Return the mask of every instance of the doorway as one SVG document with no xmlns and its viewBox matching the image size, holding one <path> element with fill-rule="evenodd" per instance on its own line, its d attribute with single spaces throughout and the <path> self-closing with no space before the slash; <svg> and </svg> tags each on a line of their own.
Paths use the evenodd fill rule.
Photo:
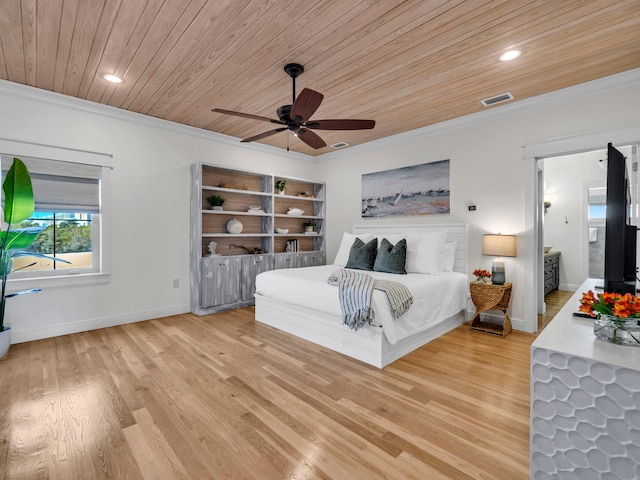
<svg viewBox="0 0 640 480">
<path fill-rule="evenodd" d="M 640 142 L 640 125 L 635 125 L 614 130 L 558 139 L 524 146 L 525 191 L 525 236 L 524 268 L 533 274 L 525 276 L 525 289 L 531 293 L 525 296 L 524 303 L 524 330 L 533 333 L 537 331 L 538 313 L 542 313 L 539 307 L 542 303 L 543 293 L 542 279 L 544 275 L 543 252 L 544 239 L 542 234 L 544 197 L 539 182 L 538 172 L 540 160 L 593 151 L 602 150 L 610 142 L 617 146 L 624 145 L 632 145 L 634 154 L 637 155 L 637 146 Z M 636 206 L 638 192 L 636 187 L 633 196 Z M 589 233 L 585 226 L 585 236 Z M 577 216 L 575 222 L 581 223 Z M 566 219 L 571 223 L 571 217 Z"/>
</svg>

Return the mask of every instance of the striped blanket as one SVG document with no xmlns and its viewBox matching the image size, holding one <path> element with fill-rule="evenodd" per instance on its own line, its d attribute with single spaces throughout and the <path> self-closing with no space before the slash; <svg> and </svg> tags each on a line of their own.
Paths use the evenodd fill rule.
<svg viewBox="0 0 640 480">
<path fill-rule="evenodd" d="M 413 302 L 413 297 L 407 287 L 402 283 L 384 280 L 373 279 L 370 275 L 346 269 L 338 269 L 330 274 L 327 280 L 328 284 L 338 286 L 338 293 L 344 323 L 352 329 L 357 330 L 375 318 L 371 303 L 374 288 L 386 294 L 394 318 L 398 318 L 407 311 Z"/>
</svg>

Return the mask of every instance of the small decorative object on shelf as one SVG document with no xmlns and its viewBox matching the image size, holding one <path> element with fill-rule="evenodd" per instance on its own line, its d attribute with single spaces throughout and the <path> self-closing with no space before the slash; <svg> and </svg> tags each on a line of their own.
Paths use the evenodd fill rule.
<svg viewBox="0 0 640 480">
<path fill-rule="evenodd" d="M 240 234 L 243 230 L 243 225 L 240 221 L 235 218 L 234 218 L 228 222 L 226 226 L 228 233 L 235 234 Z"/>
<path fill-rule="evenodd" d="M 476 282 L 486 284 L 491 284 L 491 278 L 492 274 L 486 270 L 484 269 L 478 269 L 474 270 L 473 275 L 476 276 Z"/>
<path fill-rule="evenodd" d="M 206 198 L 209 203 L 211 209 L 216 210 L 223 210 L 223 205 L 225 201 L 225 198 L 221 196 L 217 195 L 212 195 Z"/>
<path fill-rule="evenodd" d="M 624 294 L 604 292 L 596 295 L 590 290 L 581 297 L 579 310 L 596 318 L 594 324 L 594 334 L 601 340 L 620 345 L 633 346 L 640 346 L 640 298 L 628 293 Z"/>
<path fill-rule="evenodd" d="M 276 190 L 278 190 L 280 195 L 283 195 L 286 189 L 286 180 L 282 179 L 275 181 L 275 186 Z"/>
<path fill-rule="evenodd" d="M 211 256 L 216 256 L 220 254 L 216 254 L 217 242 L 213 241 L 210 241 L 208 245 L 208 250 Z"/>
<path fill-rule="evenodd" d="M 247 254 L 251 254 L 255 255 L 264 253 L 262 249 L 258 247 L 247 247 L 242 245 L 238 245 L 230 244 L 229 249 L 235 248 L 239 248 L 244 250 Z"/>
<path fill-rule="evenodd" d="M 303 226 L 305 233 L 315 233 L 316 225 L 317 224 L 313 221 L 303 222 Z"/>
<path fill-rule="evenodd" d="M 219 187 L 223 188 L 241 190 L 248 190 L 248 188 L 246 184 L 232 184 L 223 182 L 219 184 Z"/>
<path fill-rule="evenodd" d="M 296 216 L 300 216 L 304 214 L 304 210 L 294 207 L 290 207 L 288 210 L 287 215 Z"/>
</svg>

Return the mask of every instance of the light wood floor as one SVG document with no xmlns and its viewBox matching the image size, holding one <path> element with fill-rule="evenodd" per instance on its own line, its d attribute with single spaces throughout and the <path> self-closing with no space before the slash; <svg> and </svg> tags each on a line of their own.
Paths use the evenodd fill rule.
<svg viewBox="0 0 640 480">
<path fill-rule="evenodd" d="M 540 331 L 546 327 L 553 318 L 572 296 L 575 292 L 559 290 L 554 290 L 545 296 L 546 312 L 538 315 L 538 330 Z"/>
<path fill-rule="evenodd" d="M 0 363 L 0 478 L 13 479 L 260 479 L 527 479 L 529 464 L 529 354 L 534 335 L 515 332 L 503 338 L 459 327 L 384 369 L 380 370 L 254 322 L 251 308 L 200 317 L 189 314 L 15 345 Z"/>
</svg>

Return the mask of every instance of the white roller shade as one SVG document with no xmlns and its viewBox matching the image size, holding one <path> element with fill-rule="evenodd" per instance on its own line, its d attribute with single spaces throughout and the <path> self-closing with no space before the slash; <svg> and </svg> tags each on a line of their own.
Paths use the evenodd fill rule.
<svg viewBox="0 0 640 480">
<path fill-rule="evenodd" d="M 101 166 L 25 157 L 19 157 L 25 164 L 31 176 L 36 206 L 36 211 L 77 212 L 100 213 L 100 182 Z M 13 161 L 13 156 L 2 154 L 0 158 L 2 163 L 2 174 L 3 180 Z"/>
</svg>

